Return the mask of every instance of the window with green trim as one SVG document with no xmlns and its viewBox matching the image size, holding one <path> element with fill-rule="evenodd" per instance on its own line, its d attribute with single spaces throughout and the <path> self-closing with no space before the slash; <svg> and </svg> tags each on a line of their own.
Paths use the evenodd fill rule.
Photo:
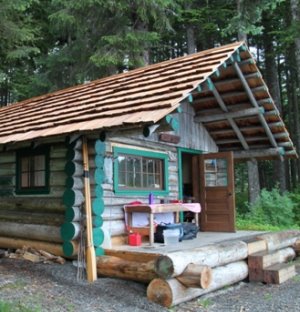
<svg viewBox="0 0 300 312">
<path fill-rule="evenodd" d="M 16 194 L 30 194 L 49 193 L 49 148 L 44 148 L 42 149 L 31 149 L 21 150 L 17 152 L 16 181 Z"/>
<path fill-rule="evenodd" d="M 167 190 L 167 174 L 168 158 L 166 154 L 160 153 L 116 147 L 114 150 L 115 162 L 114 178 L 115 191 L 124 191 L 122 192 L 130 191 L 145 192 L 154 191 L 155 193 L 164 192 Z"/>
</svg>

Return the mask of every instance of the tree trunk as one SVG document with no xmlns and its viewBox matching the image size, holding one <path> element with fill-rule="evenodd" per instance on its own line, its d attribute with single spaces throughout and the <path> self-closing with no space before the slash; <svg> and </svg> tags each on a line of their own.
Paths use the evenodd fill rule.
<svg viewBox="0 0 300 312">
<path fill-rule="evenodd" d="M 270 91 L 272 97 L 278 109 L 282 115 L 282 106 L 281 101 L 279 81 L 278 76 L 278 72 L 276 60 L 274 53 L 274 41 L 273 36 L 269 33 L 271 32 L 270 25 L 270 19 L 267 12 L 263 15 L 264 37 L 263 35 L 264 40 L 263 40 L 265 52 L 265 73 L 266 81 Z M 274 174 L 273 187 L 278 180 L 279 183 L 280 193 L 286 192 L 286 182 L 285 165 L 284 161 L 278 160 L 273 161 L 274 170 Z"/>
<path fill-rule="evenodd" d="M 250 204 L 253 204 L 259 196 L 260 194 L 260 187 L 259 174 L 257 160 L 253 158 L 251 160 L 247 162 L 248 168 L 248 173 L 249 201 Z"/>
<path fill-rule="evenodd" d="M 295 51 L 296 62 L 297 72 L 297 87 L 296 91 L 299 87 L 300 79 L 300 35 L 299 35 L 295 37 L 294 41 L 295 47 L 294 51 Z M 300 24 L 300 16 L 299 1 L 297 0 L 292 0 L 290 1 L 291 11 L 292 21 L 296 24 Z M 296 127 L 297 127 L 296 131 L 296 136 L 298 151 L 299 153 L 300 143 L 300 138 L 299 117 L 299 110 L 298 105 L 295 105 L 295 108 L 294 115 L 296 119 L 295 122 Z M 300 159 L 298 159 L 298 180 L 299 182 L 300 170 Z M 298 102 L 298 97 L 299 96 L 295 94 L 297 98 L 297 101 L 294 102 Z"/>
</svg>

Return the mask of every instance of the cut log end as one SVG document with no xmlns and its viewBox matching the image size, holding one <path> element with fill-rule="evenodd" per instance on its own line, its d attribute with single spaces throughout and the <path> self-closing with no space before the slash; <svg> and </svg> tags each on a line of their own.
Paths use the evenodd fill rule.
<svg viewBox="0 0 300 312">
<path fill-rule="evenodd" d="M 185 270 L 181 275 L 176 277 L 176 279 L 184 285 L 184 286 L 194 288 L 200 288 L 204 289 L 208 288 L 211 284 L 212 280 L 212 271 L 211 267 L 194 264 L 189 264 Z"/>
<path fill-rule="evenodd" d="M 158 304 L 165 307 L 171 307 L 171 306 L 173 302 L 173 292 L 169 285 L 165 280 L 158 278 L 152 280 L 147 289 L 147 297 L 149 300 Z"/>
<path fill-rule="evenodd" d="M 173 276 L 174 272 L 174 270 L 173 261 L 167 256 L 159 256 L 155 262 L 155 270 L 157 274 L 161 277 L 165 279 L 167 279 Z"/>
</svg>

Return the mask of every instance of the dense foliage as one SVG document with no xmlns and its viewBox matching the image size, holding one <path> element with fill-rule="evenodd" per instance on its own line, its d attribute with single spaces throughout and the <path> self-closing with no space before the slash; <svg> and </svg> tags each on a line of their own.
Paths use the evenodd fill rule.
<svg viewBox="0 0 300 312">
<path fill-rule="evenodd" d="M 297 192 L 280 194 L 279 188 L 274 188 L 270 191 L 263 189 L 259 197 L 253 205 L 249 205 L 246 199 L 242 204 L 241 198 L 237 206 L 238 210 L 237 225 L 239 229 L 266 230 L 275 230 L 291 228 L 300 228 L 300 221 L 299 217 L 300 209 L 300 196 Z"/>
</svg>

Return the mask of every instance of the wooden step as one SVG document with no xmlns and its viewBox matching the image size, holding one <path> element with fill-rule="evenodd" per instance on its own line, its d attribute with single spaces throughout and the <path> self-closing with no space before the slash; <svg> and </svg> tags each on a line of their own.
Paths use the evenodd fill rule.
<svg viewBox="0 0 300 312">
<path fill-rule="evenodd" d="M 248 256 L 248 262 L 249 270 L 254 269 L 259 270 L 263 270 L 268 267 L 278 263 L 281 263 L 289 261 L 294 259 L 295 257 L 295 252 L 293 248 L 288 247 L 280 250 L 274 251 L 264 251 L 256 253 L 253 254 Z"/>
<path fill-rule="evenodd" d="M 296 271 L 295 266 L 293 263 L 283 263 L 279 264 L 276 264 L 269 267 L 264 270 L 264 282 L 268 284 L 280 284 L 295 276 L 296 275 Z"/>
</svg>

